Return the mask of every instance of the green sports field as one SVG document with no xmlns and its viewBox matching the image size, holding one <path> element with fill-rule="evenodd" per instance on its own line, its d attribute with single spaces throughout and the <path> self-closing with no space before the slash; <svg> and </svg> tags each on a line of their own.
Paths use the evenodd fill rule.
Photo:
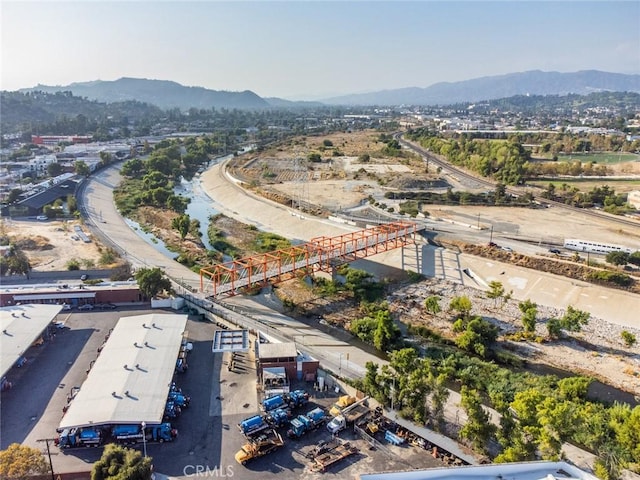
<svg viewBox="0 0 640 480">
<path fill-rule="evenodd" d="M 578 160 L 582 162 L 588 162 L 592 161 L 598 164 L 612 164 L 637 161 L 640 161 L 640 155 L 631 153 L 605 152 L 601 152 L 597 153 L 577 153 L 569 155 L 563 154 L 558 155 L 558 161 L 574 161 Z"/>
</svg>

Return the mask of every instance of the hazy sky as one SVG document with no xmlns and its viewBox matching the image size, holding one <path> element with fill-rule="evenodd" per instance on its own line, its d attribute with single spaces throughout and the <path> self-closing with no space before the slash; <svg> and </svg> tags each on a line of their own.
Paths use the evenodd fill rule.
<svg viewBox="0 0 640 480">
<path fill-rule="evenodd" d="M 301 1 L 221 2 L 116 1 L 36 2 L 1 0 L 1 89 L 10 90 L 42 84 L 59 85 L 92 80 L 114 80 L 123 76 L 172 80 L 185 85 L 232 91 L 251 90 L 260 95 L 297 99 L 416 86 L 425 87 L 440 81 L 453 81 L 535 69 L 565 72 L 592 69 L 623 73 L 640 73 L 640 1 L 497 1 L 449 1 L 305 2 Z"/>
</svg>

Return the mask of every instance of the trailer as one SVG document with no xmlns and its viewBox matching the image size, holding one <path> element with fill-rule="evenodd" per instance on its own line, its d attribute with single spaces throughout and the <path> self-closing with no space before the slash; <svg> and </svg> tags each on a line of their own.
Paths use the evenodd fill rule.
<svg viewBox="0 0 640 480">
<path fill-rule="evenodd" d="M 349 442 L 334 442 L 329 446 L 319 449 L 318 453 L 314 455 L 309 465 L 309 469 L 313 472 L 325 472 L 329 467 L 350 456 L 359 452 L 358 448 L 354 446 Z"/>
<path fill-rule="evenodd" d="M 245 419 L 238 424 L 238 427 L 243 435 L 248 438 L 249 438 L 270 427 L 270 426 L 262 415 L 256 415 Z"/>
<path fill-rule="evenodd" d="M 243 465 L 252 460 L 268 454 L 283 446 L 284 442 L 280 434 L 278 434 L 274 429 L 261 435 L 243 446 L 235 455 L 235 459 L 239 464 Z"/>
</svg>

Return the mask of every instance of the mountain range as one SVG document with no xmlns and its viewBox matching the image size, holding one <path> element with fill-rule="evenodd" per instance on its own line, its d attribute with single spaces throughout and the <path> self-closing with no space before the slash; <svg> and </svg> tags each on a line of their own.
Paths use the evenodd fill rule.
<svg viewBox="0 0 640 480">
<path fill-rule="evenodd" d="M 413 87 L 339 96 L 315 102 L 295 102 L 278 98 L 263 98 L 251 91 L 236 92 L 212 90 L 201 87 L 188 87 L 172 81 L 129 78 L 123 78 L 113 81 L 98 81 L 75 83 L 65 86 L 50 86 L 40 85 L 19 91 L 42 91 L 52 93 L 59 91 L 71 91 L 74 95 L 107 103 L 130 100 L 145 102 L 164 109 L 173 108 L 187 109 L 194 108 L 257 109 L 327 105 L 375 105 L 384 106 L 407 105 L 444 105 L 502 98 L 518 95 L 565 95 L 571 93 L 583 95 L 599 91 L 640 92 L 640 75 L 612 73 L 592 70 L 568 73 L 531 71 L 479 78 L 456 82 L 440 82 L 425 88 Z"/>
</svg>

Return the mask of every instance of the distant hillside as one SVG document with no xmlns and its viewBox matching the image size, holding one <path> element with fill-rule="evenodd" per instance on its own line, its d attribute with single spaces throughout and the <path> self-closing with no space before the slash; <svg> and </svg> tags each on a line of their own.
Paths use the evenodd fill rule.
<svg viewBox="0 0 640 480">
<path fill-rule="evenodd" d="M 122 102 L 103 103 L 76 96 L 68 92 L 49 93 L 37 91 L 27 93 L 0 91 L 0 126 L 3 133 L 11 133 L 33 129 L 33 133 L 52 134 L 78 134 L 82 135 L 95 132 L 99 125 L 103 124 L 106 128 L 122 125 L 128 125 L 133 123 L 157 121 L 166 115 L 160 108 L 148 104 L 130 100 Z"/>
<path fill-rule="evenodd" d="M 635 92 L 640 93 L 640 75 L 629 75 L 589 70 L 571 73 L 532 71 L 480 78 L 457 82 L 443 82 L 424 88 L 413 87 L 360 94 L 348 95 L 321 100 L 324 104 L 341 105 L 443 105 L 511 97 L 518 95 L 564 95 L 572 93 L 583 95 L 600 91 Z"/>
<path fill-rule="evenodd" d="M 99 80 L 90 82 L 74 83 L 67 86 L 51 86 L 39 85 L 32 88 L 19 90 L 23 92 L 32 91 L 42 91 L 52 93 L 60 91 L 70 91 L 76 96 L 86 97 L 91 100 L 108 103 L 134 100 L 150 104 L 164 109 L 175 108 L 186 110 L 190 108 L 207 109 L 215 108 L 238 109 L 258 109 L 269 108 L 269 103 L 251 91 L 233 92 L 212 90 L 201 87 L 187 87 L 172 81 L 129 78 L 122 78 L 114 81 L 105 81 Z"/>
</svg>

